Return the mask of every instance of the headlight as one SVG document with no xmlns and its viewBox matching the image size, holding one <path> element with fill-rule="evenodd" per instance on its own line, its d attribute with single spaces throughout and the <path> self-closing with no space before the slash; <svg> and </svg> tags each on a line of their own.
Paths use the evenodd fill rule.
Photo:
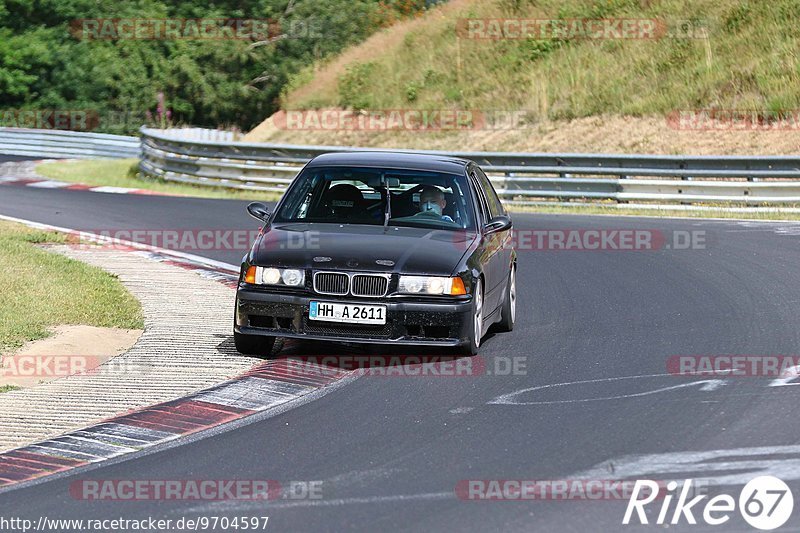
<svg viewBox="0 0 800 533">
<path fill-rule="evenodd" d="M 284 283 L 289 286 L 298 286 L 302 284 L 304 280 L 304 272 L 300 270 L 292 269 L 285 269 L 281 274 L 281 278 Z"/>
<path fill-rule="evenodd" d="M 455 277 L 451 278 L 447 277 L 413 276 L 400 276 L 398 289 L 399 293 L 414 294 L 439 295 L 461 295 L 466 294 L 465 287 L 463 281 L 460 277 Z"/>
<path fill-rule="evenodd" d="M 281 280 L 282 276 L 280 270 L 275 268 L 262 268 L 261 276 L 259 279 L 258 272 L 256 275 L 256 279 L 261 281 L 262 284 L 267 284 L 272 285 L 279 284 Z"/>
<path fill-rule="evenodd" d="M 303 270 L 293 269 L 282 269 L 251 266 L 246 273 L 245 280 L 248 283 L 264 285 L 283 285 L 295 287 L 302 286 L 305 278 Z"/>
</svg>

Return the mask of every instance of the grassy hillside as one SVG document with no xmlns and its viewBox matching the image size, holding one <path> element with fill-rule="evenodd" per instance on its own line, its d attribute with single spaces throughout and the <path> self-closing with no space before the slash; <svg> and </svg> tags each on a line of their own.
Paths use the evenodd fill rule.
<svg viewBox="0 0 800 533">
<path fill-rule="evenodd" d="M 525 146 L 531 135 L 547 135 L 553 127 L 579 124 L 578 132 L 589 130 L 586 117 L 598 117 L 624 127 L 620 117 L 643 119 L 632 128 L 643 130 L 642 136 L 616 142 L 621 149 L 639 150 L 653 138 L 670 133 L 664 116 L 676 110 L 707 108 L 733 109 L 767 114 L 800 108 L 800 41 L 797 37 L 800 5 L 796 0 L 455 0 L 419 18 L 385 30 L 327 63 L 294 77 L 282 97 L 282 108 L 419 109 L 524 110 L 523 132 L 448 132 L 413 134 L 406 132 L 354 133 L 285 132 L 267 122 L 251 133 L 250 140 L 358 142 L 369 144 L 438 147 L 454 142 L 474 147 L 498 144 Z M 620 39 L 475 40 L 457 37 L 459 19 L 484 17 L 549 19 L 658 18 L 674 29 L 683 21 L 690 21 L 698 38 Z M 763 148 L 766 152 L 796 150 L 798 131 L 773 133 L 737 133 L 733 140 L 745 149 Z M 732 151 L 727 145 L 720 147 L 715 133 L 681 131 L 675 141 L 678 150 L 706 143 L 709 150 Z M 631 132 L 606 129 L 599 142 Z M 677 150 L 668 143 L 655 148 L 660 151 Z"/>
</svg>

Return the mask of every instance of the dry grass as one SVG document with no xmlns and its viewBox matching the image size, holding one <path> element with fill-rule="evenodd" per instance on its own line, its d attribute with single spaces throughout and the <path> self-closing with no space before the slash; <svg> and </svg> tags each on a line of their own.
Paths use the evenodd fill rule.
<svg viewBox="0 0 800 533">
<path fill-rule="evenodd" d="M 348 65 L 370 61 L 389 50 L 393 50 L 401 46 L 407 34 L 424 30 L 436 23 L 445 23 L 471 4 L 474 0 L 452 0 L 428 11 L 421 17 L 404 20 L 386 29 L 382 29 L 360 44 L 349 48 L 337 56 L 323 63 L 316 64 L 299 74 L 282 96 L 282 109 L 299 109 L 309 107 L 318 107 L 312 103 L 319 101 L 323 106 L 337 100 L 338 78 Z"/>
</svg>

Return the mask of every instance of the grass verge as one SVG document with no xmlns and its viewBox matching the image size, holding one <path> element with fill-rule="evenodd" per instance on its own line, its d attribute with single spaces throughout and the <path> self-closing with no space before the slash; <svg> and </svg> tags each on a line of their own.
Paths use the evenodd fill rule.
<svg viewBox="0 0 800 533">
<path fill-rule="evenodd" d="M 3 275 L 0 279 L 0 352 L 16 348 L 27 342 L 48 336 L 48 327 L 65 324 L 75 324 L 132 329 L 143 329 L 143 315 L 138 301 L 127 291 L 116 277 L 100 269 L 40 248 L 35 244 L 64 242 L 64 236 L 60 234 L 30 229 L 18 224 L 0 222 L 0 269 Z"/>
<path fill-rule="evenodd" d="M 635 216 L 659 218 L 718 218 L 738 220 L 753 220 L 800 221 L 800 213 L 790 212 L 736 212 L 710 209 L 706 210 L 649 209 L 606 206 L 601 204 L 587 205 L 565 206 L 560 205 L 548 206 L 537 206 L 507 205 L 506 207 L 512 212 L 539 214 L 603 215 L 612 216 Z"/>
<path fill-rule="evenodd" d="M 95 186 L 108 186 L 143 189 L 162 193 L 196 197 L 247 200 L 245 199 L 277 201 L 281 194 L 269 192 L 228 190 L 145 178 L 138 172 L 138 159 L 103 159 L 101 160 L 69 161 L 57 161 L 42 163 L 36 167 L 36 171 L 44 177 L 55 180 L 80 183 Z"/>
</svg>

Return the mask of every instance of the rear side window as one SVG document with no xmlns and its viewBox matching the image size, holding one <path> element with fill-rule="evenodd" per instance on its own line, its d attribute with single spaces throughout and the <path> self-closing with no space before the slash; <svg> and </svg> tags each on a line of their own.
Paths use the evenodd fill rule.
<svg viewBox="0 0 800 533">
<path fill-rule="evenodd" d="M 499 198 L 490 181 L 483 171 L 479 167 L 475 167 L 475 172 L 478 178 L 479 183 L 484 191 L 484 195 L 488 204 L 491 219 L 492 218 L 506 214 L 505 210 Z"/>
<path fill-rule="evenodd" d="M 480 181 L 475 171 L 471 171 L 470 177 L 473 184 L 477 205 L 476 205 L 479 215 L 482 220 L 482 224 L 487 224 L 491 217 L 489 212 L 485 194 Z"/>
</svg>

